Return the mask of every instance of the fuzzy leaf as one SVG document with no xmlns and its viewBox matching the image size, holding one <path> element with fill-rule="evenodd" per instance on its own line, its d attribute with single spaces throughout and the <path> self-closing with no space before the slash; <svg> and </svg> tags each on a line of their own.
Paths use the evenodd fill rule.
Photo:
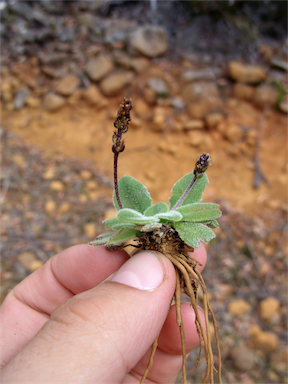
<svg viewBox="0 0 288 384">
<path fill-rule="evenodd" d="M 105 233 L 101 234 L 95 238 L 96 239 L 92 241 L 88 244 L 93 245 L 102 245 L 104 244 L 117 233 L 115 232 L 108 232 L 110 233 Z"/>
<path fill-rule="evenodd" d="M 163 224 L 154 222 L 152 223 L 146 224 L 146 225 L 139 228 L 140 231 L 143 232 L 149 232 L 155 230 L 153 229 L 161 228 Z"/>
<path fill-rule="evenodd" d="M 111 218 L 107 219 L 104 221 L 107 228 L 112 228 L 114 230 L 118 230 L 124 228 L 130 227 L 133 228 L 134 226 L 134 224 L 125 222 L 122 222 L 117 219 L 117 217 L 113 217 L 115 218 Z"/>
<path fill-rule="evenodd" d="M 123 243 L 128 240 L 135 238 L 137 235 L 141 233 L 141 232 L 132 228 L 123 228 L 117 233 L 108 240 L 110 241 L 107 241 L 106 245 L 116 244 Z"/>
<path fill-rule="evenodd" d="M 202 195 L 204 191 L 206 186 L 209 182 L 208 178 L 205 173 L 201 178 L 196 179 L 194 184 L 189 193 L 182 203 L 181 206 L 194 203 L 199 203 L 202 199 Z M 179 180 L 174 185 L 172 189 L 172 195 L 169 199 L 170 207 L 173 208 L 188 186 L 192 180 L 194 176 L 193 171 L 183 177 Z"/>
<path fill-rule="evenodd" d="M 135 210 L 127 208 L 125 208 L 120 210 L 117 214 L 117 219 L 120 221 L 131 223 L 140 224 L 144 224 L 142 225 L 148 224 L 152 222 L 159 222 L 159 219 L 155 216 L 150 216 L 148 217 Z"/>
<path fill-rule="evenodd" d="M 213 221 L 209 221 L 205 223 L 208 227 L 214 229 L 219 227 L 219 224 L 217 220 L 211 220 Z"/>
<path fill-rule="evenodd" d="M 177 231 L 182 240 L 188 245 L 198 249 L 199 245 L 199 241 L 201 240 L 206 243 L 207 243 L 216 236 L 215 235 L 213 231 L 213 230 L 209 228 L 205 225 L 197 223 L 179 222 L 174 224 L 173 225 L 173 226 Z"/>
<path fill-rule="evenodd" d="M 120 198 L 123 208 L 130 208 L 142 213 L 148 208 L 152 205 L 152 200 L 150 195 L 146 187 L 142 183 L 131 176 L 124 176 L 118 181 L 118 186 Z M 115 190 L 113 195 L 115 208 L 119 211 L 119 207 L 116 199 Z"/>
<path fill-rule="evenodd" d="M 183 220 L 181 221 L 198 222 L 211 221 L 221 216 L 221 213 L 219 205 L 214 203 L 195 203 L 193 204 L 183 205 L 176 209 L 176 211 L 180 212 L 183 216 Z"/>
<path fill-rule="evenodd" d="M 159 213 L 165 213 L 169 211 L 169 208 L 167 204 L 163 202 L 158 202 L 145 210 L 144 215 L 147 216 L 153 216 Z"/>
<path fill-rule="evenodd" d="M 165 213 L 160 213 L 155 215 L 154 217 L 156 217 L 160 219 L 165 219 L 165 220 L 174 222 L 176 221 L 180 221 L 182 218 L 183 217 L 181 213 L 176 211 L 169 211 Z"/>
</svg>

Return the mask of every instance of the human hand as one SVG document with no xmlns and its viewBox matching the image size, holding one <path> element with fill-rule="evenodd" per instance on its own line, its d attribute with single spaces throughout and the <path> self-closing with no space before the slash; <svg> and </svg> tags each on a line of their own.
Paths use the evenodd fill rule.
<svg viewBox="0 0 288 384">
<path fill-rule="evenodd" d="M 41 268 L 29 276 L 15 287 L 7 296 L 0 309 L 1 329 L 0 345 L 1 349 L 2 383 L 23 382 L 31 383 L 48 382 L 67 383 L 71 382 L 94 383 L 139 383 L 149 360 L 152 343 L 161 330 L 153 365 L 146 379 L 152 382 L 169 384 L 175 381 L 182 364 L 182 351 L 179 327 L 177 327 L 175 306 L 170 307 L 171 301 L 175 288 L 175 271 L 171 262 L 160 253 L 143 251 L 130 258 L 123 250 L 109 252 L 103 247 L 95 247 L 87 245 L 79 245 L 70 248 L 53 257 Z M 196 330 L 194 311 L 188 303 L 182 303 L 181 307 L 185 334 L 187 353 L 199 344 L 199 337 Z M 206 259 L 206 252 L 203 244 L 192 254 L 203 266 L 199 267 L 199 271 L 203 270 Z M 204 314 L 200 311 L 203 324 L 205 323 Z"/>
</svg>

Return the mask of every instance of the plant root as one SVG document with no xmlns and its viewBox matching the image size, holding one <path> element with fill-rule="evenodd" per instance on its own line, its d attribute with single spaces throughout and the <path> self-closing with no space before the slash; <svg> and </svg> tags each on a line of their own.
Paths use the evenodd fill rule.
<svg viewBox="0 0 288 384">
<path fill-rule="evenodd" d="M 211 342 L 211 337 L 207 328 L 209 323 L 209 313 L 211 316 L 215 333 L 217 352 L 219 360 L 219 367 L 218 371 L 219 383 L 221 384 L 221 357 L 216 320 L 209 302 L 206 286 L 203 278 L 201 274 L 196 268 L 200 263 L 189 255 L 187 251 L 193 251 L 193 248 L 187 247 L 174 229 L 163 225 L 162 228 L 138 236 L 139 248 L 145 250 L 152 250 L 161 252 L 173 263 L 176 275 L 176 287 L 174 295 L 176 310 L 176 319 L 180 332 L 182 348 L 182 380 L 184 384 L 187 384 L 186 361 L 186 347 L 184 330 L 181 312 L 181 305 L 180 298 L 181 292 L 185 293 L 189 296 L 191 305 L 195 313 L 195 321 L 196 329 L 200 339 L 203 343 L 206 360 L 206 371 L 202 383 L 205 384 L 209 380 L 210 384 L 214 384 L 214 360 Z M 205 329 L 201 319 L 197 303 L 197 290 L 200 285 L 203 293 L 203 302 L 206 327 Z M 153 344 L 150 358 L 140 384 L 144 382 L 152 365 L 154 355 L 156 351 L 158 336 Z M 200 350 L 197 365 L 199 364 L 201 351 L 201 342 L 200 343 Z"/>
</svg>

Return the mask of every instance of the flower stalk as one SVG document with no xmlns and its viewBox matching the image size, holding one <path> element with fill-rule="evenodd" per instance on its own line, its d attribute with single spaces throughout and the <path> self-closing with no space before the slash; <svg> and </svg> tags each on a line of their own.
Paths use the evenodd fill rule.
<svg viewBox="0 0 288 384">
<path fill-rule="evenodd" d="M 114 122 L 115 131 L 114 132 L 112 138 L 113 143 L 112 150 L 114 154 L 114 188 L 117 202 L 120 209 L 124 208 L 123 207 L 120 197 L 119 193 L 118 182 L 118 161 L 119 153 L 123 152 L 125 148 L 125 144 L 122 138 L 122 134 L 128 132 L 128 125 L 131 120 L 130 117 L 130 112 L 132 108 L 132 103 L 130 98 L 125 97 L 120 105 L 120 109 L 118 111 L 117 116 Z"/>
<path fill-rule="evenodd" d="M 192 180 L 182 195 L 176 203 L 172 209 L 173 210 L 177 209 L 182 203 L 189 193 L 194 184 L 196 180 L 202 177 L 210 164 L 210 157 L 209 153 L 204 153 L 200 156 L 199 156 L 194 169 L 194 176 Z"/>
</svg>

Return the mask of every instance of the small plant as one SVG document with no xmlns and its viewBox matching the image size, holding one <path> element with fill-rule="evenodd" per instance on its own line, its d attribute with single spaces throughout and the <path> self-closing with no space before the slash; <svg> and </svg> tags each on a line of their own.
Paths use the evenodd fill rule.
<svg viewBox="0 0 288 384">
<path fill-rule="evenodd" d="M 210 164 L 210 154 L 203 153 L 198 159 L 195 165 L 194 171 L 184 176 L 173 186 L 172 195 L 169 200 L 170 207 L 164 202 L 153 204 L 148 190 L 141 182 L 130 176 L 124 176 L 118 181 L 117 171 L 119 154 L 126 148 L 122 136 L 128 129 L 132 104 L 128 98 L 124 98 L 114 123 L 115 129 L 112 139 L 113 143 L 112 150 L 114 154 L 114 205 L 117 211 L 116 217 L 105 220 L 105 225 L 111 231 L 100 235 L 89 244 L 94 245 L 105 245 L 106 249 L 113 250 L 126 247 L 132 239 L 137 241 L 135 247 L 144 250 L 152 250 L 161 252 L 174 264 L 176 276 L 176 287 L 174 295 L 177 319 L 181 337 L 183 361 L 182 368 L 182 381 L 187 384 L 186 371 L 186 350 L 180 303 L 180 296 L 181 292 L 188 295 L 196 315 L 196 327 L 199 337 L 203 342 L 207 365 L 203 383 L 210 379 L 210 383 L 214 383 L 214 362 L 210 335 L 205 329 L 200 317 L 197 302 L 199 285 L 203 292 L 203 298 L 205 321 L 208 326 L 208 315 L 211 315 L 216 337 L 216 342 L 219 359 L 219 379 L 221 384 L 221 362 L 219 345 L 214 314 L 209 303 L 206 286 L 201 273 L 195 268 L 200 262 L 188 255 L 188 251 L 193 252 L 194 248 L 198 248 L 200 240 L 207 243 L 216 236 L 212 229 L 218 227 L 217 219 L 222 215 L 218 205 L 213 203 L 201 203 L 202 195 L 208 183 L 208 179 L 205 172 Z M 153 344 L 150 359 L 141 381 L 143 383 L 153 362 L 153 357 L 157 347 L 157 337 Z"/>
</svg>

